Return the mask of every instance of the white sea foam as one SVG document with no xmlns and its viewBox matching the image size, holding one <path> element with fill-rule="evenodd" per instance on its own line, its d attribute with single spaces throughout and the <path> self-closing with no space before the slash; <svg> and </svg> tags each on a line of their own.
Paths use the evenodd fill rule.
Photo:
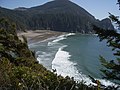
<svg viewBox="0 0 120 90">
<path fill-rule="evenodd" d="M 89 85 L 91 82 L 91 80 L 81 73 L 79 73 L 79 72 L 76 67 L 75 68 L 76 63 L 72 62 L 69 60 L 71 56 L 69 53 L 70 52 L 63 51 L 63 48 L 68 47 L 66 46 L 67 45 L 63 46 L 60 48 L 59 49 L 55 56 L 55 57 L 52 63 L 52 69 L 56 69 L 57 70 L 57 74 L 60 75 L 64 76 L 64 77 L 68 76 L 71 77 L 75 77 L 73 78 L 77 81 L 82 81 L 83 80 L 88 82 L 85 84 Z"/>
<path fill-rule="evenodd" d="M 51 46 L 62 40 L 66 39 L 65 36 L 66 35 L 61 35 L 59 36 L 54 40 L 52 42 L 48 42 L 48 46 Z"/>
<path fill-rule="evenodd" d="M 75 33 L 70 33 L 65 36 L 68 36 L 75 35 Z"/>
<path fill-rule="evenodd" d="M 78 64 L 76 63 L 75 63 L 71 61 L 70 62 L 70 57 L 71 57 L 70 53 L 63 50 L 66 46 L 67 48 L 67 45 L 63 45 L 62 47 L 61 45 L 57 47 L 59 48 L 59 49 L 55 56 L 55 57 L 52 62 L 52 69 L 56 69 L 57 70 L 57 74 L 60 75 L 64 76 L 65 78 L 66 76 L 75 77 L 73 78 L 77 81 L 85 81 L 86 83 L 86 85 L 92 84 L 95 85 L 97 84 L 92 83 L 91 79 L 86 75 L 81 72 L 78 71 L 76 65 Z M 47 66 L 50 58 L 49 56 L 51 55 L 50 53 L 42 52 L 38 51 L 37 54 L 40 54 L 37 59 L 39 62 L 40 63 L 44 65 L 44 63 L 46 67 L 48 67 L 50 66 Z M 68 36 L 75 35 L 75 33 L 71 33 L 67 34 L 59 36 L 54 40 L 48 43 L 48 46 L 54 45 L 60 41 L 66 39 Z M 109 81 L 107 81 L 103 79 L 99 79 L 102 84 L 106 86 L 112 85 L 116 85 L 115 84 Z M 53 37 L 52 39 L 54 39 Z M 33 45 L 35 45 L 34 43 Z"/>
<path fill-rule="evenodd" d="M 65 78 L 66 76 L 75 77 L 73 78 L 78 81 L 81 80 L 79 81 L 83 80 L 88 81 L 89 80 L 90 82 L 89 78 L 86 78 L 86 76 L 79 73 L 76 67 L 75 68 L 76 63 L 74 63 L 69 60 L 71 56 L 69 53 L 70 52 L 63 51 L 63 47 L 64 48 L 68 46 L 67 45 L 63 46 L 60 48 L 59 49 L 55 56 L 55 57 L 52 63 L 52 69 L 56 69 L 57 70 L 57 74 L 60 75 L 64 76 Z"/>
<path fill-rule="evenodd" d="M 68 46 L 65 46 L 67 45 L 63 46 L 60 48 L 59 49 L 55 56 L 55 57 L 52 63 L 52 69 L 56 69 L 57 70 L 57 74 L 61 74 L 61 75 L 65 76 L 69 75 L 67 76 L 73 75 L 70 73 L 74 73 L 70 71 L 74 71 L 72 70 L 73 68 L 72 67 L 76 64 L 71 62 L 70 63 L 69 59 L 71 56 L 68 52 L 62 51 L 63 48 Z"/>
<path fill-rule="evenodd" d="M 53 58 L 52 57 L 54 53 L 52 52 L 46 52 L 38 51 L 37 53 L 38 57 L 37 55 L 37 60 L 40 64 L 44 65 L 49 71 L 51 69 L 51 65 Z"/>
<path fill-rule="evenodd" d="M 109 86 L 118 86 L 116 84 L 110 81 L 103 79 L 99 79 L 99 81 L 100 81 L 102 85 Z"/>
<path fill-rule="evenodd" d="M 62 36 L 59 36 L 54 40 L 52 42 L 56 43 L 56 42 L 66 39 L 65 35 L 60 35 Z"/>
<path fill-rule="evenodd" d="M 66 34 L 58 36 L 56 39 L 51 42 L 48 42 L 48 46 L 49 46 L 53 45 L 62 40 L 66 39 L 68 36 L 75 35 L 75 33 L 68 33 L 70 34 Z"/>
<path fill-rule="evenodd" d="M 40 51 L 38 51 L 35 53 L 39 56 L 37 56 L 37 61 L 38 59 L 39 63 L 43 63 L 42 62 L 43 59 L 44 61 L 48 59 L 46 58 L 50 55 L 48 53 Z"/>
<path fill-rule="evenodd" d="M 78 71 L 75 65 L 78 65 L 75 63 L 70 61 L 71 54 L 70 56 L 69 52 L 63 51 L 63 47 L 64 48 L 68 46 L 66 45 L 64 46 L 63 46 L 60 48 L 59 49 L 55 56 L 54 60 L 52 62 L 52 69 L 56 69 L 58 75 L 61 75 L 65 77 L 67 76 L 71 77 L 75 77 L 73 78 L 77 81 L 84 81 L 86 85 L 91 85 L 89 84 L 97 85 L 94 83 L 92 83 L 91 79 L 87 76 L 81 72 Z M 102 85 L 108 86 L 111 85 L 116 85 L 114 83 L 103 79 L 96 79 L 100 81 Z"/>
</svg>

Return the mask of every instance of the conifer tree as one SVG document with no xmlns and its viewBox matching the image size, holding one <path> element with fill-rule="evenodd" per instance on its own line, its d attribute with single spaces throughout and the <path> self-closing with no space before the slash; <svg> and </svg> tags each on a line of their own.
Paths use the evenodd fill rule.
<svg viewBox="0 0 120 90">
<path fill-rule="evenodd" d="M 104 40 L 105 38 L 107 41 L 107 43 L 108 47 L 112 47 L 113 52 L 114 51 L 113 55 L 116 56 L 116 60 L 110 60 L 110 62 L 107 62 L 109 61 L 104 58 L 105 57 L 100 56 L 100 60 L 102 64 L 106 69 L 102 69 L 101 71 L 102 71 L 104 75 L 103 74 L 104 78 L 108 79 L 115 80 L 116 83 L 120 84 L 119 80 L 120 82 L 120 33 L 119 33 L 115 30 L 105 30 L 95 26 L 94 27 L 93 29 L 96 31 L 96 35 L 97 33 L 100 39 L 100 41 Z M 109 18 L 116 24 L 118 29 L 120 28 L 120 21 L 118 17 L 119 16 L 114 16 L 113 14 L 109 13 L 110 14 Z M 120 8 L 120 0 L 118 0 L 118 3 L 117 3 L 119 6 Z"/>
</svg>

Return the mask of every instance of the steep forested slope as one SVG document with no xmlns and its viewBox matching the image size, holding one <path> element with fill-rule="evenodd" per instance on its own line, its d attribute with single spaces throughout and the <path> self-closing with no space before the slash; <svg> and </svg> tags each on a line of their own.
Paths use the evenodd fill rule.
<svg viewBox="0 0 120 90">
<path fill-rule="evenodd" d="M 82 83 L 76 83 L 73 78 L 69 78 L 69 77 L 64 78 L 61 76 L 60 75 L 58 76 L 52 72 L 51 72 L 45 68 L 40 64 L 39 65 L 34 56 L 34 53 L 28 49 L 27 42 L 26 38 L 23 35 L 23 42 L 20 42 L 22 41 L 18 39 L 16 32 L 15 24 L 11 24 L 12 22 L 9 23 L 6 19 L 2 18 L 1 20 L 0 18 L 0 90 L 85 90 L 83 89 L 92 90 L 96 90 L 95 87 L 89 86 L 89 87 L 86 85 Z"/>
<path fill-rule="evenodd" d="M 81 7 L 72 2 L 68 0 L 55 0 L 50 2 L 49 2 L 43 5 L 29 8 L 20 8 L 12 10 L 7 9 L 3 8 L 0 8 L 0 17 L 5 17 L 9 18 L 13 21 L 17 23 L 18 30 L 19 29 L 23 28 L 28 29 L 48 29 L 58 31 L 75 32 L 87 33 L 91 33 L 94 32 L 92 28 L 93 25 L 97 25 L 97 26 L 101 27 L 105 26 L 106 23 L 108 27 L 106 27 L 104 28 L 110 29 L 114 29 L 110 21 L 106 20 L 105 24 L 102 19 L 102 21 L 100 21 L 95 19 L 91 14 Z"/>
</svg>

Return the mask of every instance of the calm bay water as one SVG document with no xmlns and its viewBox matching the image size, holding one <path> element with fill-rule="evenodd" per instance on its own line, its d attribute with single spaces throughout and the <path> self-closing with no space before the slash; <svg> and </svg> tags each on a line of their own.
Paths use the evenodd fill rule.
<svg viewBox="0 0 120 90">
<path fill-rule="evenodd" d="M 76 36 L 71 36 L 66 39 L 67 40 L 59 41 L 62 43 L 66 45 L 69 45 L 65 48 L 63 49 L 68 52 L 69 52 L 69 53 L 71 56 L 69 60 L 72 62 L 76 63 L 76 68 L 77 66 L 78 71 L 85 73 L 83 74 L 94 76 L 96 78 L 101 78 L 100 71 L 99 71 L 102 67 L 100 62 L 99 59 L 99 55 L 103 56 L 104 57 L 108 60 L 110 60 L 114 59 L 114 55 L 113 57 L 111 48 L 109 48 L 106 46 L 106 42 L 105 41 L 101 42 L 99 42 L 99 38 L 94 35 L 74 35 Z"/>
<path fill-rule="evenodd" d="M 99 38 L 97 36 L 93 35 L 87 35 L 75 34 L 77 35 L 72 34 L 68 34 L 66 35 L 62 35 L 56 38 L 52 38 L 48 40 L 41 42 L 39 42 L 32 44 L 29 45 L 30 49 L 36 51 L 36 54 L 37 60 L 47 68 L 50 70 L 52 69 L 56 69 L 58 74 L 65 76 L 69 75 L 67 76 L 73 77 L 78 81 L 84 80 L 87 81 L 87 85 L 88 84 L 92 83 L 88 76 L 89 75 L 93 76 L 94 78 L 98 79 L 105 85 L 109 85 L 113 84 L 112 82 L 103 80 L 100 73 L 101 73 L 100 70 L 102 67 L 99 60 L 99 55 L 103 56 L 104 57 L 109 60 L 115 59 L 114 58 L 114 56 L 112 54 L 112 50 L 106 46 L 106 42 L 105 41 L 101 42 L 99 42 Z"/>
</svg>

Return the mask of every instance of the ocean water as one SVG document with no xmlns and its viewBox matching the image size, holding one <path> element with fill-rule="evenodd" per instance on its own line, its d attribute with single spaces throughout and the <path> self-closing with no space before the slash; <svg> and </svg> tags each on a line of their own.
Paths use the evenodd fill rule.
<svg viewBox="0 0 120 90">
<path fill-rule="evenodd" d="M 76 81 L 80 81 L 84 80 L 88 86 L 90 83 L 93 84 L 88 76 L 89 75 L 90 75 L 95 78 L 100 80 L 102 84 L 106 86 L 110 85 L 114 85 L 115 84 L 111 81 L 103 80 L 101 74 L 100 69 L 103 68 L 99 60 L 99 55 L 103 56 L 104 57 L 108 60 L 111 60 L 115 58 L 112 54 L 112 50 L 106 46 L 106 41 L 100 42 L 99 43 L 99 38 L 95 35 L 86 35 L 70 33 L 71 34 L 62 35 L 58 37 L 53 37 L 47 40 L 40 42 L 29 44 L 30 49 L 36 52 L 36 57 L 40 64 L 44 65 L 48 70 L 56 69 L 58 75 L 74 77 L 74 78 Z"/>
</svg>

